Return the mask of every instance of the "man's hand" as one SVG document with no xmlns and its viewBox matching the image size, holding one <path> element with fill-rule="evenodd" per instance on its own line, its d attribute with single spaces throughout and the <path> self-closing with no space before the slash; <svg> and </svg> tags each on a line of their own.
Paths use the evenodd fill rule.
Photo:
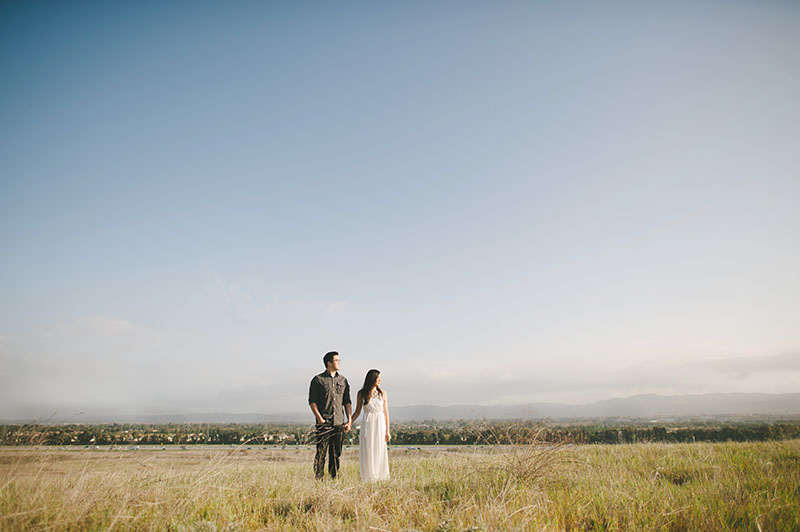
<svg viewBox="0 0 800 532">
<path fill-rule="evenodd" d="M 345 432 L 349 432 L 352 427 L 352 419 L 347 419 L 349 420 L 345 423 L 344 428 Z"/>
</svg>

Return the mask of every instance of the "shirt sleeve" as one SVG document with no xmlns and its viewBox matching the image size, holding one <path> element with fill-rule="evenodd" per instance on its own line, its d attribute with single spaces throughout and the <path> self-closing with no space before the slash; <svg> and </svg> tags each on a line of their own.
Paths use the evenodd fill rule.
<svg viewBox="0 0 800 532">
<path fill-rule="evenodd" d="M 320 394 L 320 390 L 321 386 L 318 381 L 315 376 L 311 381 L 309 389 L 309 396 L 308 400 L 309 404 L 314 403 L 319 407 L 324 406 L 319 403 Z"/>
<path fill-rule="evenodd" d="M 349 383 L 345 378 L 345 386 L 343 396 L 342 405 L 346 405 L 351 404 L 350 391 Z"/>
</svg>

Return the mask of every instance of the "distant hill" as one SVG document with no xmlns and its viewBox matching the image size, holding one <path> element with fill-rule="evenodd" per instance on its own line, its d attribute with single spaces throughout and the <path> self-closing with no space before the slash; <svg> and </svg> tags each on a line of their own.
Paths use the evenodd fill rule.
<svg viewBox="0 0 800 532">
<path fill-rule="evenodd" d="M 407 421 L 473 419 L 566 419 L 615 418 L 631 418 L 646 419 L 672 417 L 800 415 L 800 393 L 786 394 L 728 393 L 717 394 L 665 396 L 649 394 L 605 400 L 588 404 L 572 405 L 556 403 L 535 403 L 520 405 L 454 405 L 445 407 L 432 405 L 423 405 L 391 407 L 392 421 Z M 179 423 L 311 423 L 311 413 L 304 411 L 271 414 L 253 413 L 206 413 L 159 415 L 118 416 L 113 418 L 92 416 L 89 411 L 75 423 L 152 423 L 156 424 Z"/>
<path fill-rule="evenodd" d="M 313 420 L 310 411 L 307 415 L 300 413 L 269 414 L 253 413 L 210 413 L 176 414 L 128 416 L 120 416 L 113 419 L 81 420 L 82 423 L 91 422 L 143 423 L 161 424 L 178 423 L 217 423 L 221 424 L 234 423 L 294 423 Z"/>
<path fill-rule="evenodd" d="M 483 418 L 490 419 L 562 419 L 619 417 L 626 418 L 644 418 L 669 416 L 684 417 L 734 415 L 800 414 L 800 393 L 790 394 L 763 394 L 729 393 L 719 394 L 664 396 L 649 394 L 605 400 L 589 404 L 573 405 L 554 403 L 536 403 L 521 405 L 482 406 L 478 405 L 456 405 L 445 407 L 425 405 L 392 408 L 392 418 L 396 420 L 438 420 Z"/>
</svg>

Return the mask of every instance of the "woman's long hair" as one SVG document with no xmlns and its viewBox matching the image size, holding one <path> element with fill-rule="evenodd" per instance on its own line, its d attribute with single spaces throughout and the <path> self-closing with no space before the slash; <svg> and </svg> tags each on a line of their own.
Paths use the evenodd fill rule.
<svg viewBox="0 0 800 532">
<path fill-rule="evenodd" d="M 372 369 L 367 372 L 362 389 L 358 393 L 364 405 L 368 403 L 370 399 L 370 393 L 374 386 L 376 388 L 376 384 L 379 374 L 380 376 L 380 371 L 376 369 Z M 382 395 L 382 390 L 378 385 L 377 389 L 378 393 Z"/>
</svg>

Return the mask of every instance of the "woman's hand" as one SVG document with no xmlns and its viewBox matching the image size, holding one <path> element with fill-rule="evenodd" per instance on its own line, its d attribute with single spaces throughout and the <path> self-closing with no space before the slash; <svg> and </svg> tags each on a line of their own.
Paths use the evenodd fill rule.
<svg viewBox="0 0 800 532">
<path fill-rule="evenodd" d="M 388 431 L 385 436 L 385 439 L 386 443 L 389 443 L 391 439 L 391 435 Z"/>
</svg>

